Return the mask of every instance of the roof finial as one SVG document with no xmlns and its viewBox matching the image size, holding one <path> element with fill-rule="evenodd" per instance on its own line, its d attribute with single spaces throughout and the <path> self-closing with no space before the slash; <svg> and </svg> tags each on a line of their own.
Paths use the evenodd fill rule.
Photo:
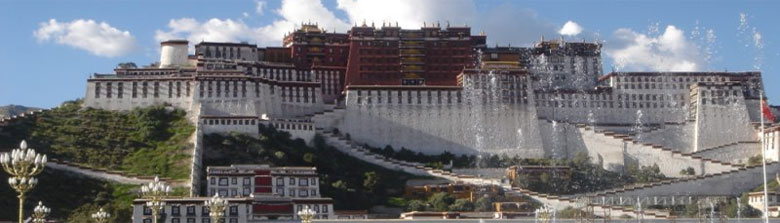
<svg viewBox="0 0 780 223">
<path fill-rule="evenodd" d="M 363 19 L 362 26 L 365 27 L 366 27 L 366 21 L 367 20 Z"/>
<path fill-rule="evenodd" d="M 423 27 L 427 27 L 427 23 L 424 21 Z"/>
<path fill-rule="evenodd" d="M 448 20 L 447 22 L 447 28 L 451 27 L 450 26 L 450 22 Z"/>
<path fill-rule="evenodd" d="M 544 42 L 544 37 L 542 34 L 540 37 L 540 42 Z"/>
</svg>

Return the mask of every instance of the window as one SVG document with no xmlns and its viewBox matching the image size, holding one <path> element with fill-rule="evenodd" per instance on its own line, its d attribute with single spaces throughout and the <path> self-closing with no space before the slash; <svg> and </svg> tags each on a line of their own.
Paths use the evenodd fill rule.
<svg viewBox="0 0 780 223">
<path fill-rule="evenodd" d="M 118 92 L 117 97 L 119 98 L 123 98 L 123 83 L 119 82 L 121 83 L 118 83 Z"/>
<path fill-rule="evenodd" d="M 95 90 L 94 95 L 95 93 L 95 98 L 100 98 L 101 83 L 97 82 L 99 83 L 95 83 Z"/>
<path fill-rule="evenodd" d="M 202 207 L 201 216 L 208 216 L 209 214 L 209 210 L 207 206 L 204 206 Z"/>
<path fill-rule="evenodd" d="M 142 92 L 143 98 L 147 98 L 148 86 L 148 82 L 143 82 L 142 87 Z"/>
<path fill-rule="evenodd" d="M 312 186 L 318 185 L 317 184 L 317 179 L 315 178 L 311 178 L 311 181 L 310 182 Z"/>
<path fill-rule="evenodd" d="M 289 189 L 289 196 L 294 197 L 295 197 L 296 192 L 295 189 Z"/>
<path fill-rule="evenodd" d="M 312 189 L 310 193 L 312 195 L 310 196 L 316 197 L 317 195 L 317 190 L 316 189 Z"/>
<path fill-rule="evenodd" d="M 243 188 L 243 195 L 245 196 L 249 196 L 249 195 L 251 192 L 250 188 Z"/>
<path fill-rule="evenodd" d="M 152 223 L 153 222 L 151 218 L 145 218 L 144 220 L 143 218 L 143 223 Z"/>
<path fill-rule="evenodd" d="M 243 185 L 247 186 L 251 185 L 251 181 L 249 177 L 244 177 L 243 180 Z"/>
<path fill-rule="evenodd" d="M 327 204 L 323 204 L 325 205 L 322 205 L 322 213 L 328 213 L 329 207 Z"/>
<path fill-rule="evenodd" d="M 308 178 L 303 178 L 299 180 L 299 186 L 308 186 Z"/>
<path fill-rule="evenodd" d="M 219 186 L 228 186 L 228 179 L 225 177 L 223 177 L 219 179 Z"/>
<path fill-rule="evenodd" d="M 215 177 L 211 177 L 210 180 L 210 185 L 215 185 L 216 183 L 216 178 Z"/>
<path fill-rule="evenodd" d="M 299 192 L 299 196 L 302 197 L 308 197 L 308 190 L 304 189 L 301 189 Z"/>
<path fill-rule="evenodd" d="M 237 216 L 238 214 L 238 206 L 230 206 L 229 209 L 229 215 L 232 216 Z"/>
<path fill-rule="evenodd" d="M 137 98 L 137 82 L 132 82 L 132 98 Z"/>
<path fill-rule="evenodd" d="M 210 223 L 210 218 L 202 218 L 201 223 Z"/>
<path fill-rule="evenodd" d="M 282 188 L 277 188 L 277 194 L 281 195 L 279 196 L 283 196 L 285 195 L 284 193 L 284 189 Z"/>
<path fill-rule="evenodd" d="M 196 210 L 195 208 L 197 207 L 193 206 L 187 206 L 186 211 L 186 213 L 188 216 L 195 215 L 195 210 Z M 194 223 L 194 219 L 192 219 L 193 221 Z M 189 223 L 189 218 L 188 221 Z"/>
<path fill-rule="evenodd" d="M 295 185 L 295 178 L 291 177 L 289 179 L 289 184 L 291 185 Z"/>
<path fill-rule="evenodd" d="M 228 221 L 231 223 L 238 223 L 238 219 L 234 218 L 232 218 Z"/>
<path fill-rule="evenodd" d="M 151 209 L 148 207 L 143 207 L 143 214 L 146 215 L 151 215 L 152 213 Z"/>
<path fill-rule="evenodd" d="M 171 209 L 171 214 L 174 215 L 180 215 L 180 206 L 172 206 Z"/>
<path fill-rule="evenodd" d="M 180 219 L 178 218 L 172 218 L 171 221 L 171 223 L 180 223 Z"/>
<path fill-rule="evenodd" d="M 153 93 L 155 98 L 159 97 L 159 82 L 154 82 L 154 86 Z"/>
<path fill-rule="evenodd" d="M 237 178 L 236 177 L 232 177 L 231 179 L 231 183 L 232 185 L 236 185 L 237 183 Z"/>
<path fill-rule="evenodd" d="M 232 197 L 236 197 L 238 195 L 237 190 L 238 189 L 231 189 L 231 194 L 230 192 L 231 196 Z"/>
<path fill-rule="evenodd" d="M 195 218 L 188 218 L 187 221 L 187 223 L 195 223 L 196 222 Z"/>
</svg>

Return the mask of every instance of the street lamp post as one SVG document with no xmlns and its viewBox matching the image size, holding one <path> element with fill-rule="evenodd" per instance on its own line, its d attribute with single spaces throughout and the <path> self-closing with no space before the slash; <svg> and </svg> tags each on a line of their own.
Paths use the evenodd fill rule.
<svg viewBox="0 0 780 223">
<path fill-rule="evenodd" d="M 302 210 L 297 213 L 301 219 L 302 221 L 302 223 L 311 223 L 311 219 L 315 216 L 316 213 L 307 206 Z"/>
<path fill-rule="evenodd" d="M 99 208 L 101 209 L 97 212 L 92 214 L 91 216 L 95 221 L 97 223 L 104 223 L 108 222 L 108 221 L 111 216 L 111 215 L 103 210 L 103 208 Z"/>
<path fill-rule="evenodd" d="M 144 198 L 148 199 L 145 205 L 152 210 L 153 222 L 157 223 L 159 215 L 159 211 L 166 205 L 164 200 L 170 192 L 171 190 L 170 186 L 166 185 L 165 182 L 161 182 L 158 177 L 155 177 L 153 182 L 151 182 L 147 185 L 143 185 L 141 188 L 142 193 Z"/>
<path fill-rule="evenodd" d="M 46 218 L 49 214 L 51 210 L 47 207 L 42 204 L 43 203 L 39 201 L 38 205 L 35 207 L 33 213 L 32 218 L 33 218 L 32 222 L 35 223 L 44 223 Z"/>
<path fill-rule="evenodd" d="M 3 168 L 10 176 L 8 181 L 11 187 L 15 189 L 19 193 L 18 197 L 19 201 L 19 223 L 23 223 L 24 216 L 23 211 L 23 206 L 26 193 L 37 185 L 38 182 L 35 176 L 41 173 L 47 161 L 46 155 L 36 153 L 34 149 L 27 149 L 27 143 L 23 140 L 20 144 L 20 148 L 12 150 L 10 153 L 6 153 L 0 154 L 0 163 L 3 167 Z"/>
<path fill-rule="evenodd" d="M 224 215 L 225 209 L 227 208 L 228 202 L 228 201 L 221 198 L 220 198 L 218 194 L 216 194 L 210 199 L 205 201 L 203 204 L 209 208 L 209 215 L 212 219 L 213 223 L 219 223 L 219 219 L 221 219 Z"/>
</svg>

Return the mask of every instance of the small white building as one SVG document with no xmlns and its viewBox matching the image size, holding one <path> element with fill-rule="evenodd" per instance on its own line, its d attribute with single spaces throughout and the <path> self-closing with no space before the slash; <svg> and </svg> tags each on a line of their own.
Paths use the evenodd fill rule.
<svg viewBox="0 0 780 223">
<path fill-rule="evenodd" d="M 748 194 L 748 199 L 749 199 L 748 203 L 750 206 L 763 212 L 764 210 L 764 196 L 763 192 L 752 192 Z M 768 205 L 770 210 L 770 216 L 776 216 L 780 215 L 778 211 L 778 206 L 780 206 L 780 193 L 776 192 L 769 192 L 769 201 Z"/>
<path fill-rule="evenodd" d="M 766 153 L 766 157 L 767 161 L 780 161 L 780 124 L 776 124 L 771 126 L 765 127 L 763 135 L 764 135 L 764 149 Z"/>
<path fill-rule="evenodd" d="M 320 198 L 319 183 L 319 179 L 316 171 L 316 167 L 271 167 L 268 165 L 233 165 L 229 166 L 210 166 L 207 168 L 208 190 L 208 197 L 218 193 L 222 197 L 247 197 L 251 195 L 257 196 L 273 196 L 297 198 Z"/>
</svg>

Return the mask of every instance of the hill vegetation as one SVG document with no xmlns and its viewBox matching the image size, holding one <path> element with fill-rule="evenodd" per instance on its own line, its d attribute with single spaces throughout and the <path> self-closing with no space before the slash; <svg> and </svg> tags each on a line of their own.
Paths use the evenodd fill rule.
<svg viewBox="0 0 780 223">
<path fill-rule="evenodd" d="M 29 216 L 39 200 L 52 210 L 49 219 L 61 222 L 91 222 L 85 217 L 95 212 L 102 207 L 112 215 L 112 222 L 129 222 L 132 212 L 131 201 L 138 195 L 131 190 L 138 186 L 114 184 L 83 177 L 66 172 L 51 169 L 47 169 L 38 176 L 39 184 L 29 192 L 25 204 L 25 215 Z M 17 194 L 11 187 L 4 183 L 0 187 L 0 202 L 0 221 L 6 221 L 16 220 L 18 215 L 18 205 Z M 0 179 L 7 179 L 7 175 L 0 170 Z"/>
<path fill-rule="evenodd" d="M 20 141 L 26 139 L 30 146 L 50 157 L 68 161 L 96 168 L 119 170 L 134 174 L 150 176 L 155 175 L 177 179 L 186 179 L 189 174 L 189 159 L 192 146 L 188 139 L 194 131 L 194 126 L 187 122 L 185 111 L 171 109 L 161 106 L 135 109 L 128 112 L 117 112 L 81 107 L 81 101 L 69 101 L 56 108 L 32 117 L 17 121 L 0 129 L 0 151 L 7 151 L 11 148 L 17 148 Z"/>
</svg>

